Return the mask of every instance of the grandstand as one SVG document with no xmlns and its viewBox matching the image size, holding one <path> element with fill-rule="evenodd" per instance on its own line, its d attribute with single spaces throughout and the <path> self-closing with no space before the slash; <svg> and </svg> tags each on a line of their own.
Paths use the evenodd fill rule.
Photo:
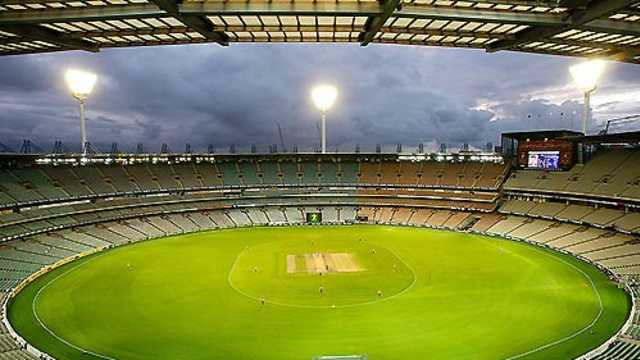
<svg viewBox="0 0 640 360">
<path fill-rule="evenodd" d="M 572 254 L 601 268 L 633 290 L 640 273 L 640 196 L 637 167 L 640 151 L 635 147 L 611 148 L 602 145 L 589 160 L 563 171 L 522 169 L 506 155 L 490 154 L 457 155 L 456 161 L 442 161 L 437 154 L 308 154 L 180 154 L 144 155 L 130 165 L 123 160 L 137 155 L 94 154 L 91 161 L 80 162 L 81 155 L 3 155 L 0 159 L 0 239 L 0 288 L 8 294 L 24 280 L 47 266 L 103 249 L 159 237 L 222 228 L 305 224 L 307 213 L 321 213 L 323 224 L 368 223 L 423 227 L 473 232 L 533 243 Z M 633 314 L 633 324 L 594 359 L 636 359 L 640 350 L 634 339 L 640 339 L 639 314 Z M 36 359 L 4 325 L 0 329 L 0 359 Z M 111 159 L 111 165 L 105 165 L 105 158 Z"/>
</svg>

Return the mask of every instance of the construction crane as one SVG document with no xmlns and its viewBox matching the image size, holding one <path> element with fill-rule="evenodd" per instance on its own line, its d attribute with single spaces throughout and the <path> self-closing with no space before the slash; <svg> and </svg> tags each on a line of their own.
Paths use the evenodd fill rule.
<svg viewBox="0 0 640 360">
<path fill-rule="evenodd" d="M 279 135 L 280 143 L 282 151 L 282 152 L 286 152 L 286 149 L 283 136 L 282 130 L 279 122 L 277 122 L 278 131 Z"/>
<path fill-rule="evenodd" d="M 618 125 L 620 124 L 632 122 L 640 120 L 640 114 L 636 114 L 638 115 L 633 115 L 619 118 L 611 119 L 607 121 L 605 126 L 604 129 L 599 132 L 599 135 L 607 135 L 612 124 Z"/>
</svg>

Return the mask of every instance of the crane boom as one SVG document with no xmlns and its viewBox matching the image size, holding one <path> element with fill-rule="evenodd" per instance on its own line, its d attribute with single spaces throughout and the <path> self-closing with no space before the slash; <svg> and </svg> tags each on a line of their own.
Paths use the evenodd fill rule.
<svg viewBox="0 0 640 360">
<path fill-rule="evenodd" d="M 637 115 L 634 115 L 618 118 L 608 120 L 603 130 L 600 131 L 599 135 L 604 135 L 608 134 L 608 132 L 612 124 L 620 124 L 637 121 L 640 120 L 640 114 L 635 114 Z"/>
<path fill-rule="evenodd" d="M 279 134 L 280 144 L 283 152 L 286 152 L 286 149 L 283 136 L 282 130 L 279 121 L 277 124 Z"/>
</svg>

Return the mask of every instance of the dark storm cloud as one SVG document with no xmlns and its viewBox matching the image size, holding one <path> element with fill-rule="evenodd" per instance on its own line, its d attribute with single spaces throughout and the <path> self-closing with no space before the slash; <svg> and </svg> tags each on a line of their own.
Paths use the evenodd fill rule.
<svg viewBox="0 0 640 360">
<path fill-rule="evenodd" d="M 282 126 L 286 143 L 310 148 L 318 143 L 318 115 L 309 98 L 309 89 L 318 82 L 334 83 L 340 90 L 339 100 L 329 114 L 329 142 L 345 150 L 355 144 L 407 144 L 444 142 L 454 146 L 466 143 L 479 147 L 490 141 L 496 143 L 501 131 L 578 127 L 581 105 L 580 95 L 571 84 L 567 69 L 576 59 L 509 53 L 488 55 L 478 51 L 397 46 L 305 45 L 239 45 L 223 48 L 210 45 L 168 47 L 106 50 L 98 54 L 76 52 L 0 58 L 0 142 L 13 145 L 27 137 L 47 147 L 59 138 L 72 148 L 79 138 L 77 105 L 68 94 L 63 81 L 64 70 L 70 67 L 89 69 L 99 74 L 99 81 L 87 104 L 89 137 L 98 147 L 106 149 L 114 141 L 129 148 L 142 141 L 148 150 L 158 150 L 161 143 L 168 143 L 173 150 L 181 150 L 187 141 L 200 150 L 212 143 L 220 148 L 235 144 L 279 144 L 277 124 Z M 640 108 L 629 94 L 640 82 L 640 66 L 615 64 L 610 66 L 597 95 L 601 102 L 594 101 L 596 117 L 640 113 Z"/>
</svg>

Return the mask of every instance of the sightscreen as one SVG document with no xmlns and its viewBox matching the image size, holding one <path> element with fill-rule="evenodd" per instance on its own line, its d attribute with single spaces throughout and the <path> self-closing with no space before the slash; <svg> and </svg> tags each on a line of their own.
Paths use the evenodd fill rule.
<svg viewBox="0 0 640 360">
<path fill-rule="evenodd" d="M 531 168 L 544 169 L 548 169 L 555 170 L 559 168 L 559 151 L 530 151 L 528 154 L 528 167 Z"/>
<path fill-rule="evenodd" d="M 323 222 L 322 221 L 322 213 L 320 212 L 309 212 L 307 213 L 306 214 L 306 222 L 311 224 L 315 224 Z"/>
</svg>

